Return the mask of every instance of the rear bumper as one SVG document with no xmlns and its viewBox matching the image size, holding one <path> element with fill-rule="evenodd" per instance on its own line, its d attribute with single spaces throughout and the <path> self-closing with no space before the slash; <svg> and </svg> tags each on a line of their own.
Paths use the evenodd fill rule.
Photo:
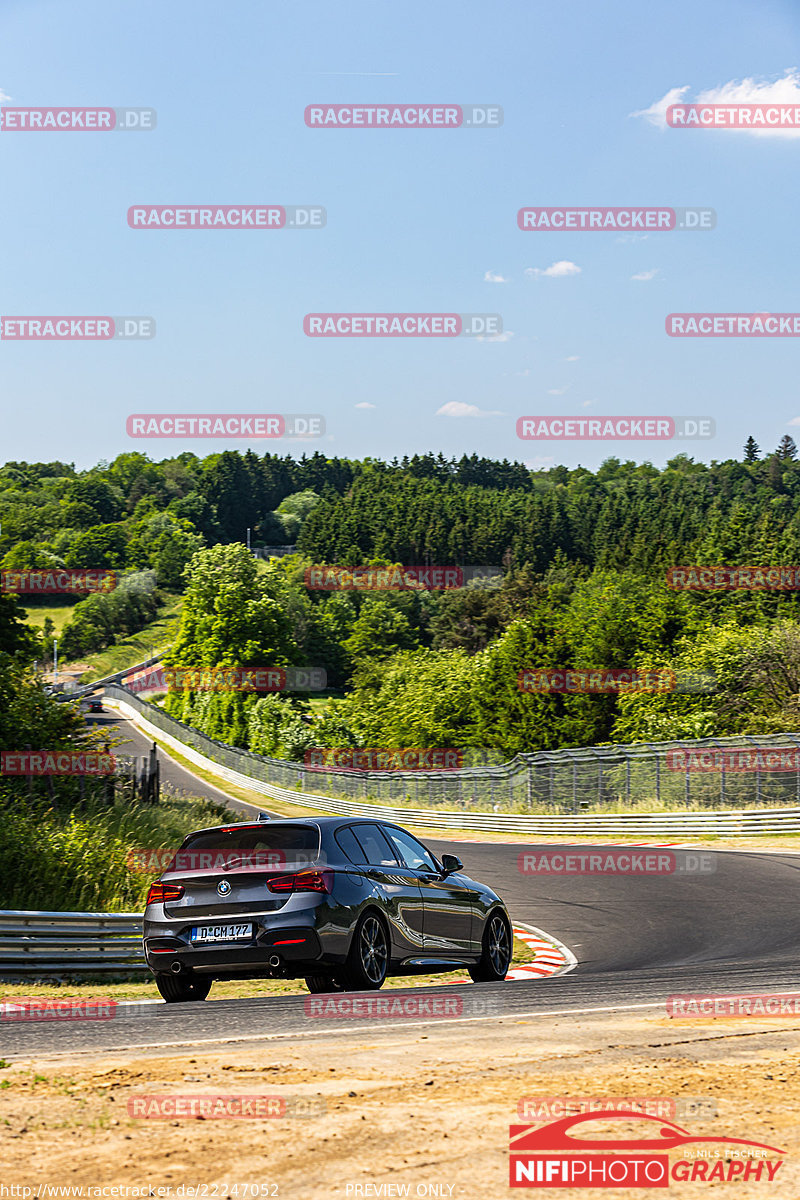
<svg viewBox="0 0 800 1200">
<path fill-rule="evenodd" d="M 322 962 L 336 963 L 342 960 L 334 947 L 325 947 L 326 937 L 320 935 L 312 922 L 302 920 L 302 913 L 286 914 L 285 923 L 279 925 L 272 916 L 267 926 L 260 917 L 251 917 L 253 935 L 250 940 L 197 944 L 191 941 L 192 925 L 206 922 L 144 921 L 143 940 L 146 963 L 154 973 L 170 972 L 176 969 L 204 974 L 261 975 L 303 974 L 306 967 L 318 966 Z M 269 963 L 276 955 L 280 960 L 279 964 Z"/>
</svg>

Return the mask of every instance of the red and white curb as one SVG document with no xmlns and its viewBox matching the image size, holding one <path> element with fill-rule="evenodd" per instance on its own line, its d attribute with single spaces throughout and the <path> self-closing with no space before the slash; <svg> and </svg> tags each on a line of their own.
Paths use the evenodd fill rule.
<svg viewBox="0 0 800 1200">
<path fill-rule="evenodd" d="M 514 924 L 513 929 L 514 937 L 521 941 L 533 951 L 535 956 L 534 961 L 512 968 L 506 976 L 507 981 L 514 980 L 549 977 L 565 974 L 573 970 L 577 965 L 577 959 L 571 950 L 556 938 L 533 926 Z"/>
</svg>

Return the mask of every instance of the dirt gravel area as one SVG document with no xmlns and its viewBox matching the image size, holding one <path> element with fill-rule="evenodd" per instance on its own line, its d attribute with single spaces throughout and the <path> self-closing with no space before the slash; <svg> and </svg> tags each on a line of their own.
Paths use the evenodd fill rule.
<svg viewBox="0 0 800 1200">
<path fill-rule="evenodd" d="M 177 1197 L 275 1195 L 293 1200 L 393 1196 L 476 1198 L 509 1196 L 509 1124 L 542 1123 L 531 1116 L 544 1097 L 651 1099 L 651 1111 L 663 1116 L 678 1102 L 671 1119 L 691 1134 L 749 1139 L 787 1151 L 773 1182 L 670 1182 L 669 1195 L 758 1195 L 796 1200 L 800 1193 L 800 1023 L 739 1021 L 673 1022 L 657 1010 L 453 1023 L 381 1030 L 371 1021 L 358 1031 L 296 1039 L 270 1037 L 202 1053 L 70 1055 L 4 1065 L 0 1072 L 0 1178 L 5 1185 L 82 1187 L 70 1195 L 92 1197 L 89 1188 L 118 1186 L 120 1196 L 157 1195 Z M 131 1116 L 155 1095 L 206 1097 L 281 1097 L 288 1115 L 219 1119 L 202 1115 L 160 1118 Z M 597 1133 L 643 1137 L 633 1119 L 601 1119 Z M 587 1190 L 537 1188 L 554 1197 L 587 1196 Z M 672 1160 L 696 1154 L 697 1146 L 672 1151 Z M 274 1099 L 262 1112 L 283 1109 Z"/>
</svg>

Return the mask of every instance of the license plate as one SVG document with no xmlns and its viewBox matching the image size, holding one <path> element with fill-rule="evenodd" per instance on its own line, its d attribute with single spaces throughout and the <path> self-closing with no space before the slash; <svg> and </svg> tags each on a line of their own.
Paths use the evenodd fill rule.
<svg viewBox="0 0 800 1200">
<path fill-rule="evenodd" d="M 252 927 L 251 923 L 241 924 L 206 925 L 191 928 L 191 940 L 195 943 L 203 943 L 227 941 L 250 940 L 252 935 Z"/>
</svg>

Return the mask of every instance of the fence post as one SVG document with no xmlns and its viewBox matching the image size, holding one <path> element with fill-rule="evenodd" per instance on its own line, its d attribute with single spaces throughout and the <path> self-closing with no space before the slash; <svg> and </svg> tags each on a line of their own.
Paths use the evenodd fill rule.
<svg viewBox="0 0 800 1200">
<path fill-rule="evenodd" d="M 153 742 L 149 753 L 149 760 L 147 764 L 147 803 L 155 803 L 157 799 L 157 783 L 158 775 L 157 752 L 157 747 L 155 742 Z"/>
<path fill-rule="evenodd" d="M 28 805 L 29 809 L 32 809 L 33 793 L 33 777 L 30 771 L 27 775 L 27 783 Z M 798 769 L 798 789 L 800 794 L 800 766 Z M 32 752 L 32 747 L 29 742 L 25 748 L 27 752 Z M 30 764 L 30 759 L 27 760 Z"/>
<path fill-rule="evenodd" d="M 115 764 L 115 770 L 113 774 L 106 775 L 104 781 L 104 797 L 107 804 L 113 805 L 116 793 L 117 777 L 117 768 Z M 106 755 L 110 755 L 110 746 L 107 741 L 104 745 L 104 751 Z"/>
<path fill-rule="evenodd" d="M 578 811 L 577 794 L 577 764 L 573 761 L 572 768 L 572 773 L 573 811 L 576 815 Z"/>
<path fill-rule="evenodd" d="M 660 753 L 656 751 L 655 761 L 656 771 L 656 796 L 657 804 L 660 804 Z"/>
</svg>

